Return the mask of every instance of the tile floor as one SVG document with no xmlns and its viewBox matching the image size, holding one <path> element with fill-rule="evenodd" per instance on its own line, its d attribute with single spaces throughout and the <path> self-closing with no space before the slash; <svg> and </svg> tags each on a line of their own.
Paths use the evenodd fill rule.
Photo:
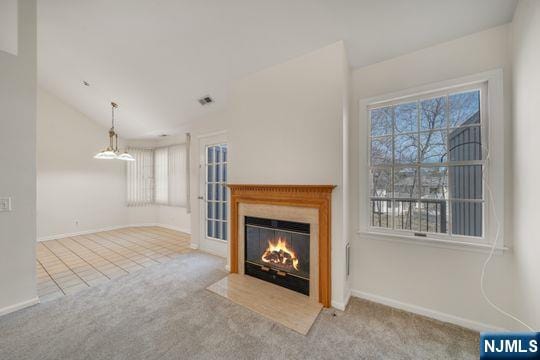
<svg viewBox="0 0 540 360">
<path fill-rule="evenodd" d="M 191 251 L 190 246 L 190 235 L 181 232 L 159 227 L 133 227 L 65 238 L 37 243 L 37 275 L 38 293 L 41 302 L 46 301 L 90 287 L 155 264 L 165 262 L 180 254 Z"/>
</svg>

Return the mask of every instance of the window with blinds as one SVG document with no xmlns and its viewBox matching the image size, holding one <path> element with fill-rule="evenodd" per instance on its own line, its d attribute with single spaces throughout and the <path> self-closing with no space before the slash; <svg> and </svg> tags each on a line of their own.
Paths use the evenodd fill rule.
<svg viewBox="0 0 540 360">
<path fill-rule="evenodd" d="M 149 205 L 154 203 L 153 179 L 154 175 L 154 151 L 151 149 L 145 149 L 129 148 L 128 152 L 135 158 L 135 162 L 127 162 L 127 206 L 142 206 Z"/>
<path fill-rule="evenodd" d="M 128 206 L 142 206 L 150 204 L 155 204 L 182 207 L 188 207 L 189 176 L 188 171 L 188 148 L 187 144 L 180 144 L 171 146 L 153 149 L 142 149 L 130 148 L 129 151 L 134 156 L 136 161 L 128 163 L 127 174 L 127 202 Z"/>
</svg>

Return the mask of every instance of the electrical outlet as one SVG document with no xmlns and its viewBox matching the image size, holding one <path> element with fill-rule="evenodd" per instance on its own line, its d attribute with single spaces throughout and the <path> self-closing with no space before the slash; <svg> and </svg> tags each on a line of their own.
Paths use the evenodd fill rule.
<svg viewBox="0 0 540 360">
<path fill-rule="evenodd" d="M 11 198 L 9 197 L 5 198 L 0 198 L 0 212 L 8 212 L 12 210 L 11 203 Z"/>
</svg>

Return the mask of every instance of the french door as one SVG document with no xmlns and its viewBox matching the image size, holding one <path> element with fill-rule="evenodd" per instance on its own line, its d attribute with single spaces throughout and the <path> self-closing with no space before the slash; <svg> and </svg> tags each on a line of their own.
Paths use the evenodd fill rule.
<svg viewBox="0 0 540 360">
<path fill-rule="evenodd" d="M 228 148 L 224 134 L 220 134 L 201 138 L 200 151 L 201 158 L 200 175 L 200 185 L 201 214 L 200 218 L 201 226 L 201 231 L 200 233 L 202 238 L 201 247 L 205 250 L 225 257 L 227 255 L 229 232 L 229 200 L 228 188 L 226 187 L 228 175 Z"/>
</svg>

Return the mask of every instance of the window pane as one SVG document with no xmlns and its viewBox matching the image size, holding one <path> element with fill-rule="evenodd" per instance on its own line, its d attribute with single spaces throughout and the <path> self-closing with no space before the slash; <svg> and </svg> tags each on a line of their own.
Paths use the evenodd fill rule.
<svg viewBox="0 0 540 360">
<path fill-rule="evenodd" d="M 371 188 L 370 193 L 372 197 L 392 197 L 392 169 L 371 169 L 371 177 L 370 184 Z"/>
<path fill-rule="evenodd" d="M 371 144 L 371 165 L 392 164 L 392 137 L 384 137 L 372 139 Z"/>
<path fill-rule="evenodd" d="M 223 164 L 222 167 L 222 181 L 226 183 L 227 181 L 227 164 Z"/>
<path fill-rule="evenodd" d="M 421 199 L 448 199 L 447 171 L 447 167 L 426 167 L 421 169 L 420 179 L 421 181 Z"/>
<path fill-rule="evenodd" d="M 462 125 L 479 124 L 480 122 L 480 90 L 475 90 L 473 91 L 455 94 L 449 96 L 450 120 L 450 127 L 457 127 Z"/>
<path fill-rule="evenodd" d="M 418 136 L 415 134 L 408 134 L 406 135 L 397 135 L 394 142 L 395 146 L 395 162 L 404 164 L 407 163 L 416 163 L 418 155 Z"/>
<path fill-rule="evenodd" d="M 221 176 L 222 174 L 221 169 L 222 165 L 218 163 L 218 164 L 215 165 L 215 181 L 217 182 L 221 182 Z"/>
<path fill-rule="evenodd" d="M 212 165 L 208 165 L 207 170 L 207 181 L 209 182 L 213 182 L 215 181 L 214 172 L 214 166 Z"/>
<path fill-rule="evenodd" d="M 457 199 L 483 199 L 483 184 L 482 173 L 483 169 L 482 165 L 469 165 L 467 166 L 454 166 L 450 167 L 451 187 L 451 197 Z"/>
<path fill-rule="evenodd" d="M 210 220 L 211 219 L 215 218 L 214 213 L 214 206 L 212 202 L 208 202 L 207 205 L 207 216 Z"/>
<path fill-rule="evenodd" d="M 220 210 L 221 206 L 219 202 L 215 202 L 213 203 L 214 207 L 214 217 L 215 219 L 219 219 L 220 217 Z"/>
<path fill-rule="evenodd" d="M 446 128 L 446 97 L 441 97 L 437 98 L 429 99 L 421 101 L 421 130 L 430 130 L 435 129 Z"/>
<path fill-rule="evenodd" d="M 399 199 L 400 198 L 414 198 L 418 197 L 418 172 L 417 168 L 396 168 L 394 171 L 394 197 Z"/>
<path fill-rule="evenodd" d="M 222 145 L 221 150 L 222 156 L 222 160 L 223 162 L 227 162 L 227 145 Z"/>
<path fill-rule="evenodd" d="M 474 126 L 470 127 L 457 128 L 450 131 L 449 135 L 450 159 L 452 161 L 457 161 L 482 160 L 481 132 L 481 128 L 478 126 Z"/>
<path fill-rule="evenodd" d="M 214 147 L 215 155 L 215 161 L 216 163 L 221 161 L 221 147 L 219 146 L 214 146 L 213 149 Z"/>
<path fill-rule="evenodd" d="M 214 237 L 213 221 L 212 220 L 208 220 L 210 221 L 207 221 L 207 236 L 210 237 Z"/>
<path fill-rule="evenodd" d="M 458 235 L 473 236 L 482 237 L 482 226 L 483 204 L 478 202 L 454 201 L 452 203 L 452 233 Z"/>
<path fill-rule="evenodd" d="M 207 184 L 207 200 L 213 200 L 214 198 L 214 184 Z"/>
<path fill-rule="evenodd" d="M 222 216 L 221 219 L 223 220 L 227 220 L 227 203 L 222 203 L 222 213 L 221 211 Z"/>
<path fill-rule="evenodd" d="M 371 123 L 371 136 L 391 135 L 392 131 L 392 107 L 385 107 L 387 108 L 374 109 L 370 111 Z"/>
<path fill-rule="evenodd" d="M 215 227 L 214 232 L 215 238 L 220 239 L 221 237 L 221 233 L 222 229 L 221 226 L 221 222 L 217 221 L 215 221 L 214 224 Z"/>
<path fill-rule="evenodd" d="M 418 231 L 419 229 L 418 208 L 418 204 L 416 200 L 395 200 L 394 203 L 394 228 L 401 230 L 409 230 Z"/>
<path fill-rule="evenodd" d="M 446 131 L 440 131 L 435 130 L 428 132 L 424 132 L 420 134 L 420 161 L 423 163 L 438 163 L 447 161 L 446 138 Z"/>
<path fill-rule="evenodd" d="M 417 102 L 409 103 L 395 106 L 394 110 L 395 118 L 395 129 L 396 133 L 416 132 L 418 128 L 418 115 Z"/>
<path fill-rule="evenodd" d="M 447 223 L 448 219 L 447 212 L 447 202 L 444 200 L 430 200 L 428 201 L 421 201 L 420 206 L 420 231 L 425 232 L 443 233 L 447 233 L 448 228 Z"/>
<path fill-rule="evenodd" d="M 214 148 L 212 147 L 207 147 L 207 159 L 208 163 L 213 163 L 214 161 Z"/>
<path fill-rule="evenodd" d="M 376 227 L 380 227 L 387 228 L 392 227 L 391 218 L 392 208 L 391 204 L 393 203 L 389 200 L 371 200 L 371 225 Z"/>
<path fill-rule="evenodd" d="M 227 224 L 226 222 L 222 222 L 222 226 L 221 239 L 226 240 L 227 240 Z"/>
</svg>

